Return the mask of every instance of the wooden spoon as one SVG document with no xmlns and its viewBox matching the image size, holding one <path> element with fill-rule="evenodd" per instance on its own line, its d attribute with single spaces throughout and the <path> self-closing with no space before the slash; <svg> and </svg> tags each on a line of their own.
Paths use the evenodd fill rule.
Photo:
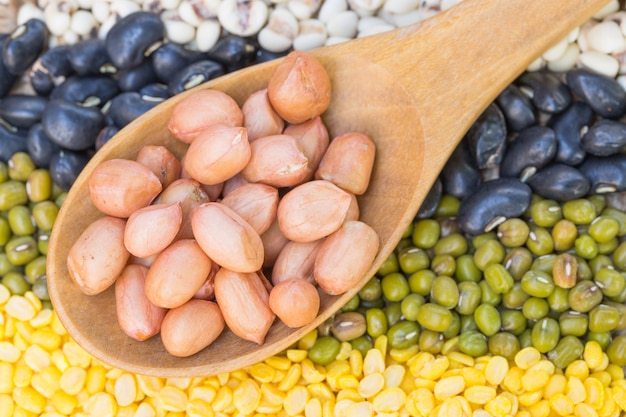
<svg viewBox="0 0 626 417">
<path fill-rule="evenodd" d="M 193 90 L 173 97 L 130 124 L 92 158 L 69 192 L 54 226 L 48 253 L 48 283 L 51 299 L 58 315 L 72 337 L 93 356 L 113 366 L 140 374 L 168 377 L 193 377 L 230 371 L 256 363 L 289 347 L 333 315 L 365 285 L 392 251 L 409 225 L 449 156 L 473 122 L 504 88 L 520 74 L 542 53 L 588 19 L 605 4 L 608 0 L 465 0 L 453 8 L 412 26 L 311 51 L 327 69 L 333 84 L 333 98 L 324 118 L 332 137 L 348 131 L 361 131 L 371 136 L 377 144 L 377 158 L 369 191 L 360 199 L 363 220 L 375 228 L 381 238 L 381 248 L 374 264 L 357 286 L 341 296 L 323 296 L 319 317 L 304 328 L 289 329 L 276 319 L 263 345 L 243 341 L 227 330 L 208 348 L 190 357 L 178 358 L 167 354 L 158 336 L 144 342 L 137 342 L 124 335 L 117 323 L 113 288 L 97 296 L 84 296 L 69 279 L 66 260 L 69 249 L 86 226 L 100 216 L 90 201 L 87 184 L 89 175 L 99 163 L 112 158 L 133 158 L 143 145 L 162 144 L 181 155 L 186 146 L 171 137 L 166 128 L 173 107 Z M 221 77 L 198 87 L 219 89 L 231 95 L 241 104 L 249 94 L 265 87 L 279 61 L 272 61 Z"/>
</svg>

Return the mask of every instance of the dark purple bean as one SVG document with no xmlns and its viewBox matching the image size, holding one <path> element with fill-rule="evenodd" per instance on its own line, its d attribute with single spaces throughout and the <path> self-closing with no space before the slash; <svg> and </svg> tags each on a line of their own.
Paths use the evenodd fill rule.
<svg viewBox="0 0 626 417">
<path fill-rule="evenodd" d="M 71 46 L 68 58 L 72 67 L 78 75 L 89 75 L 110 74 L 118 71 L 112 63 L 107 51 L 104 41 L 96 38 L 90 38 L 78 42 Z"/>
<path fill-rule="evenodd" d="M 146 85 L 157 82 L 158 78 L 153 68 L 152 61 L 148 58 L 145 62 L 136 67 L 120 71 L 117 77 L 118 84 L 121 91 L 137 91 Z"/>
<path fill-rule="evenodd" d="M 9 39 L 9 35 L 5 35 L 0 38 L 0 98 L 4 97 L 9 93 L 15 84 L 19 77 L 11 73 L 4 63 L 4 59 L 1 52 L 5 43 Z"/>
<path fill-rule="evenodd" d="M 592 126 L 589 129 L 583 136 L 581 142 L 581 146 L 587 153 L 598 156 L 609 156 L 620 152 L 626 145 L 626 124 L 622 122 L 609 119 L 602 119 Z"/>
<path fill-rule="evenodd" d="M 26 132 L 20 129 L 9 127 L 2 123 L 0 123 L 0 161 L 6 163 L 14 153 L 18 152 L 27 151 L 26 140 Z"/>
<path fill-rule="evenodd" d="M 56 99 L 49 102 L 42 116 L 42 124 L 46 134 L 52 141 L 65 149 L 79 151 L 88 149 L 94 147 L 97 135 L 104 126 L 104 117 L 99 108 L 91 107 L 85 107 L 78 104 L 61 99 Z"/>
<path fill-rule="evenodd" d="M 488 232 L 507 219 L 520 216 L 526 211 L 530 204 L 532 196 L 531 187 L 515 178 L 500 178 L 482 183 L 473 194 L 462 200 L 458 213 L 457 219 L 460 226 L 465 232 L 471 235 L 476 235 Z"/>
<path fill-rule="evenodd" d="M 111 126 L 106 126 L 101 130 L 96 139 L 95 148 L 97 151 L 114 136 L 120 129 L 113 125 L 109 125 Z"/>
<path fill-rule="evenodd" d="M 118 85 L 116 80 L 110 77 L 101 75 L 89 75 L 85 76 L 72 76 L 52 91 L 50 99 L 62 99 L 73 102 L 83 104 L 102 106 L 116 95 L 119 90 Z"/>
<path fill-rule="evenodd" d="M 536 118 L 535 109 L 529 97 L 525 94 L 514 84 L 510 84 L 495 100 L 503 114 L 510 130 L 517 132 L 536 124 Z"/>
<path fill-rule="evenodd" d="M 118 95 L 111 100 L 108 115 L 118 128 L 122 128 L 164 100 L 159 99 L 151 100 L 146 100 L 137 92 L 126 92 Z"/>
<path fill-rule="evenodd" d="M 554 163 L 538 171 L 528 182 L 528 183 L 535 193 L 544 198 L 559 201 L 566 201 L 580 198 L 586 195 L 590 188 L 590 182 L 579 170 L 574 167 L 567 165 L 558 163 Z"/>
<path fill-rule="evenodd" d="M 4 119 L 6 122 L 15 127 L 27 129 L 39 121 L 48 101 L 48 98 L 33 95 L 19 94 L 12 94 L 0 101 L 0 118 Z"/>
<path fill-rule="evenodd" d="M 416 219 L 424 219 L 432 217 L 435 213 L 439 205 L 440 200 L 443 193 L 443 187 L 441 179 L 437 178 L 434 184 L 432 185 L 430 190 L 420 207 L 416 215 Z"/>
<path fill-rule="evenodd" d="M 168 83 L 177 73 L 193 63 L 206 59 L 206 54 L 188 49 L 181 45 L 169 42 L 164 44 L 154 51 L 151 57 L 153 68 L 159 80 L 164 83 Z"/>
<path fill-rule="evenodd" d="M 465 135 L 470 153 L 474 156 L 477 166 L 480 170 L 499 166 L 505 151 L 507 136 L 506 122 L 502 113 L 496 104 L 491 103 L 473 124 Z"/>
<path fill-rule="evenodd" d="M 579 101 L 575 101 L 571 106 L 561 113 L 552 116 L 547 125 L 554 130 L 557 143 L 557 152 L 555 156 L 555 161 L 571 165 L 576 165 L 582 162 L 585 156 L 585 152 L 581 145 L 581 137 L 588 130 L 588 126 L 592 123 L 594 116 L 592 109 L 586 103 Z"/>
<path fill-rule="evenodd" d="M 279 53 L 269 51 L 262 48 L 258 48 L 256 54 L 255 61 L 253 62 L 257 63 L 261 63 L 266 62 L 283 57 L 284 56 L 289 52 L 288 50 L 284 52 L 277 52 Z"/>
<path fill-rule="evenodd" d="M 500 167 L 500 175 L 504 177 L 518 177 L 524 180 L 531 177 L 536 171 L 542 168 L 552 161 L 557 151 L 557 144 L 554 131 L 550 128 L 543 126 L 533 126 L 521 131 L 509 144 Z"/>
<path fill-rule="evenodd" d="M 170 96 L 167 85 L 159 83 L 153 83 L 145 86 L 140 89 L 139 92 L 141 95 L 147 98 L 157 99 L 160 98 L 165 100 L 169 98 Z"/>
<path fill-rule="evenodd" d="M 215 78 L 225 74 L 225 70 L 221 64 L 217 62 L 209 60 L 204 60 L 193 63 L 177 73 L 170 81 L 168 84 L 168 91 L 171 96 L 175 95 Z"/>
<path fill-rule="evenodd" d="M 227 72 L 231 72 L 253 64 L 257 58 L 257 53 L 258 45 L 252 42 L 248 39 L 232 35 L 228 35 L 221 38 L 207 54 L 209 58 L 222 64 L 226 68 Z"/>
<path fill-rule="evenodd" d="M 615 208 L 622 211 L 626 211 L 626 192 L 614 192 L 606 194 L 606 201 L 607 207 Z"/>
<path fill-rule="evenodd" d="M 590 106 L 593 110 L 601 116 L 607 118 L 618 118 L 626 113 L 626 92 L 615 79 L 606 76 L 583 68 L 577 68 L 567 72 L 566 77 L 566 81 L 571 90 Z"/>
<path fill-rule="evenodd" d="M 48 168 L 51 160 L 52 156 L 61 150 L 59 146 L 50 140 L 46 134 L 41 123 L 37 123 L 29 129 L 26 141 L 28 152 L 36 165 L 43 168 Z"/>
<path fill-rule="evenodd" d="M 601 193 L 626 191 L 626 155 L 621 154 L 605 157 L 588 156 L 583 163 L 579 166 L 579 170 L 591 183 L 590 193 Z"/>
<path fill-rule="evenodd" d="M 30 81 L 33 88 L 38 95 L 49 95 L 55 87 L 64 82 L 74 71 L 69 60 L 69 52 L 70 48 L 67 44 L 49 49 L 42 54 L 34 63 L 30 73 Z"/>
<path fill-rule="evenodd" d="M 466 141 L 462 140 L 454 151 L 444 167 L 440 175 L 442 182 L 444 192 L 457 198 L 462 199 L 473 193 L 479 184 L 481 179 L 481 174 L 476 165 L 475 159 L 470 153 Z"/>
<path fill-rule="evenodd" d="M 75 181 L 78 176 L 88 162 L 92 154 L 85 152 L 79 152 L 67 150 L 61 150 L 53 155 L 48 169 L 53 180 L 60 188 L 67 191 Z"/>
<path fill-rule="evenodd" d="M 164 25 L 158 15 L 150 12 L 143 11 L 139 11 L 130 14 L 118 21 L 109 31 L 105 40 L 106 48 L 113 63 L 118 69 L 126 69 L 138 66 L 163 42 L 165 32 Z"/>
<path fill-rule="evenodd" d="M 538 71 L 536 72 L 527 72 L 520 76 L 516 83 L 523 91 L 528 93 L 535 107 L 540 111 L 548 113 L 559 113 L 567 108 L 572 103 L 572 96 L 570 91 L 566 85 L 553 73 L 545 71 Z"/>
<path fill-rule="evenodd" d="M 46 24 L 42 21 L 38 19 L 31 19 L 26 22 L 15 29 L 3 45 L 2 53 L 4 64 L 11 73 L 18 76 L 23 74 L 36 60 L 46 47 L 48 43 L 48 32 Z"/>
</svg>

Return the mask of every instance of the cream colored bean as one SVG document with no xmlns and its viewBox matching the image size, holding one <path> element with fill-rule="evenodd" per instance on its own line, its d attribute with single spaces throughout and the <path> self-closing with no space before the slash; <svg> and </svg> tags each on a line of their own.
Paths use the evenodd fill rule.
<svg viewBox="0 0 626 417">
<path fill-rule="evenodd" d="M 307 19 L 300 21 L 300 29 L 298 35 L 294 38 L 293 45 L 293 50 L 308 51 L 317 47 L 323 46 L 328 36 L 324 23 L 316 19 Z"/>
<path fill-rule="evenodd" d="M 275 285 L 292 278 L 303 279 L 310 282 L 314 282 L 313 273 L 313 268 L 318 251 L 324 239 L 311 242 L 296 242 L 290 241 L 281 250 L 274 264 L 271 275 L 272 283 Z"/>
<path fill-rule="evenodd" d="M 124 269 L 115 284 L 115 298 L 117 317 L 119 323 L 124 333 L 135 340 L 142 341 L 149 339 L 160 332 L 162 322 L 167 310 L 164 308 L 156 306 L 147 299 L 145 291 L 145 281 L 148 270 L 146 266 L 135 264 L 129 264 Z"/>
<path fill-rule="evenodd" d="M 222 199 L 221 203 L 230 208 L 242 217 L 260 235 L 265 232 L 276 218 L 277 209 L 279 200 L 279 194 L 276 188 L 268 185 L 256 183 L 249 183 L 241 186 L 234 190 Z"/>
<path fill-rule="evenodd" d="M 124 245 L 131 254 L 137 257 L 146 258 L 158 254 L 170 245 L 178 234 L 182 223 L 182 206 L 180 202 L 166 204 L 155 204 L 139 209 L 130 215 L 127 221 L 124 236 Z"/>
<path fill-rule="evenodd" d="M 196 33 L 195 34 L 196 29 L 193 25 L 183 20 L 182 19 L 175 10 L 166 10 L 161 15 L 161 19 L 164 23 L 166 35 L 169 41 L 180 44 L 186 44 L 195 39 Z"/>
<path fill-rule="evenodd" d="M 215 275 L 215 294 L 216 300 L 221 309 L 226 324 L 233 333 L 244 339 L 258 344 L 262 344 L 269 329 L 275 318 L 274 314 L 269 307 L 269 295 L 257 272 L 246 273 L 234 272 L 222 267 Z"/>
<path fill-rule="evenodd" d="M 348 10 L 339 13 L 328 19 L 326 26 L 327 31 L 329 36 L 333 36 L 347 38 L 355 38 L 357 33 L 358 15 L 353 11 Z"/>
<path fill-rule="evenodd" d="M 97 22 L 91 12 L 84 10 L 78 10 L 73 13 L 71 17 L 70 28 L 73 32 L 80 36 L 88 36 L 91 32 L 97 26 Z"/>
<path fill-rule="evenodd" d="M 317 17 L 321 22 L 327 23 L 330 18 L 340 13 L 348 10 L 348 4 L 347 0 L 325 0 L 320 7 Z"/>
<path fill-rule="evenodd" d="M 570 43 L 563 54 L 563 55 L 558 58 L 547 63 L 547 67 L 552 71 L 557 72 L 564 72 L 574 68 L 579 58 L 580 52 L 578 46 L 574 43 Z"/>
<path fill-rule="evenodd" d="M 150 267 L 146 277 L 145 290 L 147 298 L 155 305 L 166 308 L 174 308 L 182 305 L 192 298 L 205 282 L 211 271 L 213 263 L 194 239 L 183 239 L 175 242 L 159 254 Z"/>
<path fill-rule="evenodd" d="M 257 38 L 260 45 L 269 51 L 276 52 L 282 52 L 287 50 L 292 46 L 293 42 L 299 31 L 299 23 L 295 16 L 286 8 L 276 8 L 270 12 L 267 25 L 259 31 Z"/>
<path fill-rule="evenodd" d="M 279 203 L 277 215 L 279 225 L 282 232 L 288 239 L 298 242 L 311 242 L 327 236 L 337 230 L 344 221 L 352 201 L 351 195 L 329 181 L 321 180 L 314 180 L 295 187 L 284 196 Z"/>
<path fill-rule="evenodd" d="M 594 51 L 580 53 L 579 60 L 582 65 L 596 72 L 606 75 L 607 77 L 614 78 L 617 76 L 619 69 L 619 62 L 615 57 Z"/>
<path fill-rule="evenodd" d="M 304 20 L 312 18 L 319 8 L 323 0 L 288 0 L 286 4 L 287 5 L 287 9 L 291 11 L 295 17 L 299 20 Z"/>
<path fill-rule="evenodd" d="M 69 251 L 67 262 L 69 275 L 73 281 L 84 294 L 93 295 L 101 293 L 113 284 L 124 268 L 130 255 L 123 242 L 126 221 L 115 217 L 104 216 L 91 223 L 81 234 Z"/>
<path fill-rule="evenodd" d="M 314 276 L 315 280 L 322 290 L 331 295 L 341 294 L 354 287 L 357 282 L 362 279 L 370 268 L 377 254 L 380 242 L 376 231 L 366 224 L 359 221 L 346 221 L 337 231 L 326 238 L 320 248 L 314 265 Z"/>
<path fill-rule="evenodd" d="M 626 42 L 618 24 L 613 21 L 603 21 L 591 28 L 587 33 L 587 39 L 590 49 L 599 52 L 607 54 L 623 52 L 626 48 Z"/>
<path fill-rule="evenodd" d="M 193 43 L 196 49 L 202 52 L 208 52 L 212 48 L 213 48 L 219 39 L 221 31 L 221 27 L 219 23 L 215 20 L 205 20 L 200 23 L 196 29 L 196 35 L 195 39 Z"/>
<path fill-rule="evenodd" d="M 262 89 L 250 95 L 243 104 L 241 109 L 243 114 L 244 120 L 243 124 L 247 131 L 248 141 L 253 141 L 261 137 L 282 134 L 285 125 L 284 121 L 273 108 L 270 103 L 267 93 L 267 89 Z"/>
<path fill-rule="evenodd" d="M 221 266 L 237 272 L 251 272 L 258 271 L 262 267 L 264 258 L 263 243 L 258 233 L 240 216 L 230 208 L 220 203 L 212 202 L 201 205 L 193 211 L 191 221 L 194 236 L 203 251 L 215 262 Z"/>
<path fill-rule="evenodd" d="M 222 0 L 218 12 L 218 19 L 223 28 L 233 34 L 244 37 L 254 35 L 261 30 L 267 20 L 269 12 L 267 5 L 261 0 L 253 0 L 243 3 L 241 3 L 236 0 Z"/>
</svg>

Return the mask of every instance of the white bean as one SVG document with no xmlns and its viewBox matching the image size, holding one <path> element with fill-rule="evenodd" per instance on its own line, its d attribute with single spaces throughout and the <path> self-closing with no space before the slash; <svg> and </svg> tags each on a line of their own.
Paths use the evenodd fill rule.
<svg viewBox="0 0 626 417">
<path fill-rule="evenodd" d="M 371 16 L 375 14 L 384 4 L 384 0 L 348 0 L 349 6 L 361 16 Z"/>
<path fill-rule="evenodd" d="M 249 36 L 257 34 L 267 21 L 269 11 L 267 5 L 261 0 L 254 0 L 244 3 L 240 3 L 236 0 L 223 0 L 219 7 L 218 16 L 218 20 L 224 29 L 233 34 L 241 36 Z"/>
<path fill-rule="evenodd" d="M 564 72 L 574 68 L 579 57 L 580 53 L 578 46 L 574 43 L 570 43 L 567 47 L 563 54 L 558 58 L 548 62 L 547 65 L 548 69 L 554 72 Z"/>
<path fill-rule="evenodd" d="M 79 9 L 88 10 L 89 10 L 92 8 L 94 0 L 77 0 L 77 2 Z"/>
<path fill-rule="evenodd" d="M 114 0 L 111 4 L 110 9 L 111 13 L 116 14 L 120 17 L 124 17 L 131 13 L 136 12 L 141 10 L 140 6 L 136 3 L 130 0 Z"/>
<path fill-rule="evenodd" d="M 572 42 L 576 42 L 580 33 L 580 26 L 574 29 L 568 34 L 567 38 L 570 43 Z"/>
<path fill-rule="evenodd" d="M 329 36 L 334 36 L 348 38 L 356 38 L 358 21 L 358 16 L 355 11 L 348 10 L 336 14 L 329 19 L 326 23 L 326 28 Z"/>
<path fill-rule="evenodd" d="M 94 0 L 91 11 L 96 21 L 101 24 L 104 23 L 110 14 L 110 3 L 105 0 Z"/>
<path fill-rule="evenodd" d="M 590 49 L 604 53 L 609 54 L 623 51 L 626 47 L 626 42 L 618 24 L 613 21 L 604 21 L 591 28 L 587 33 L 587 39 Z"/>
<path fill-rule="evenodd" d="M 286 8 L 281 7 L 273 10 L 270 14 L 267 25 L 258 33 L 258 43 L 265 49 L 272 52 L 281 52 L 285 51 L 291 47 L 296 36 L 299 30 L 299 23 L 295 16 Z"/>
<path fill-rule="evenodd" d="M 341 12 L 348 10 L 348 5 L 347 0 L 325 0 L 322 4 L 319 10 L 317 18 L 321 21 L 325 23 L 331 18 L 335 15 Z"/>
<path fill-rule="evenodd" d="M 442 11 L 450 8 L 461 2 L 463 0 L 441 0 L 440 7 Z"/>
<path fill-rule="evenodd" d="M 530 72 L 537 71 L 541 69 L 544 65 L 545 64 L 545 60 L 541 57 L 539 57 L 529 65 L 526 70 Z"/>
<path fill-rule="evenodd" d="M 380 25 L 386 25 L 390 23 L 380 17 L 376 16 L 367 16 L 365 17 L 361 17 L 358 23 L 357 28 L 358 32 L 363 31 L 375 26 Z"/>
<path fill-rule="evenodd" d="M 611 0 L 611 2 L 606 5 L 601 9 L 593 15 L 593 18 L 600 20 L 609 15 L 619 10 L 620 6 L 619 1 L 617 0 Z"/>
<path fill-rule="evenodd" d="M 45 20 L 44 14 L 42 10 L 32 3 L 24 3 L 19 9 L 16 20 L 17 26 L 21 25 L 25 23 L 29 20 L 33 18 L 41 20 Z"/>
<path fill-rule="evenodd" d="M 359 31 L 357 37 L 363 37 L 377 34 L 396 29 L 392 24 L 390 24 L 386 23 L 386 24 L 377 25 L 365 28 L 364 30 Z"/>
<path fill-rule="evenodd" d="M 288 9 L 300 20 L 305 20 L 311 18 L 314 14 L 319 8 L 322 0 L 288 0 L 286 4 Z"/>
<path fill-rule="evenodd" d="M 119 20 L 119 16 L 115 14 L 110 14 L 107 18 L 100 26 L 98 32 L 98 38 L 102 40 L 104 40 L 106 37 L 109 31 L 115 23 Z"/>
<path fill-rule="evenodd" d="M 196 29 L 196 37 L 194 42 L 195 46 L 198 50 L 202 52 L 206 52 L 210 50 L 217 42 L 219 38 L 221 31 L 221 26 L 216 20 L 212 19 L 210 20 L 204 20 Z"/>
<path fill-rule="evenodd" d="M 203 19 L 196 12 L 192 3 L 187 1 L 181 1 L 177 9 L 180 17 L 183 21 L 195 27 L 199 26 L 199 25 Z"/>
<path fill-rule="evenodd" d="M 329 46 L 337 44 L 351 40 L 354 38 L 350 38 L 335 36 L 331 36 L 327 38 L 325 44 L 327 46 Z"/>
<path fill-rule="evenodd" d="M 323 46 L 326 40 L 327 36 L 326 30 L 324 25 L 321 21 L 314 19 L 308 19 L 300 22 L 300 33 L 295 38 L 293 42 L 293 48 L 296 50 L 308 50 L 322 46 Z"/>
<path fill-rule="evenodd" d="M 437 11 L 426 9 L 416 9 L 403 14 L 390 14 L 390 23 L 397 27 L 401 27 L 408 26 L 426 19 L 437 13 Z"/>
<path fill-rule="evenodd" d="M 162 13 L 162 19 L 168 39 L 172 42 L 181 44 L 185 44 L 195 39 L 195 28 L 190 24 L 182 20 L 175 10 L 169 10 Z"/>
<path fill-rule="evenodd" d="M 78 10 L 72 14 L 71 18 L 70 29 L 78 35 L 83 36 L 89 35 L 92 30 L 96 27 L 97 23 L 92 13 L 86 10 Z"/>
<path fill-rule="evenodd" d="M 416 9 L 420 6 L 421 0 L 386 0 L 383 6 L 383 10 L 389 13 L 396 14 L 405 14 Z"/>
<path fill-rule="evenodd" d="M 70 14 L 66 12 L 60 12 L 57 8 L 53 6 L 48 6 L 44 11 L 44 16 L 48 29 L 52 35 L 57 36 L 61 36 L 69 29 L 71 20 Z"/>
<path fill-rule="evenodd" d="M 577 43 L 581 51 L 582 52 L 586 52 L 590 50 L 588 38 L 588 33 L 593 26 L 595 26 L 598 22 L 590 20 L 583 24 L 580 28 L 580 32 L 577 39 Z"/>
<path fill-rule="evenodd" d="M 563 55 L 568 46 L 569 42 L 567 38 L 564 38 L 555 44 L 542 54 L 542 57 L 547 61 L 552 61 L 557 59 Z"/>
<path fill-rule="evenodd" d="M 616 80 L 625 91 L 626 89 L 626 75 L 619 75 Z"/>
<path fill-rule="evenodd" d="M 605 75 L 611 78 L 615 78 L 617 76 L 619 69 L 619 62 L 615 57 L 594 51 L 588 51 L 580 54 L 579 60 L 582 65 L 592 70 Z"/>
</svg>

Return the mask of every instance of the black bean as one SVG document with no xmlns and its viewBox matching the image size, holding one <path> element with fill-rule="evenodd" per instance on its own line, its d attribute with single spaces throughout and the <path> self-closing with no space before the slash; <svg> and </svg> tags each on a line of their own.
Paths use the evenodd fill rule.
<svg viewBox="0 0 626 417">
<path fill-rule="evenodd" d="M 96 139 L 95 148 L 97 151 L 114 136 L 120 129 L 113 125 L 109 125 L 111 126 L 106 126 L 101 130 Z"/>
<path fill-rule="evenodd" d="M 108 115 L 118 128 L 122 128 L 161 102 L 162 100 L 158 99 L 152 100 L 146 100 L 137 92 L 125 92 L 118 95 L 111 100 Z"/>
<path fill-rule="evenodd" d="M 38 19 L 31 19 L 17 27 L 3 45 L 2 53 L 4 64 L 9 71 L 15 75 L 22 75 L 36 60 L 44 50 L 48 43 L 48 32 L 46 24 L 42 21 Z"/>
<path fill-rule="evenodd" d="M 517 80 L 517 84 L 521 87 L 523 91 L 528 91 L 533 104 L 538 110 L 548 113 L 558 113 L 566 109 L 572 103 L 572 96 L 568 87 L 553 73 L 545 71 L 537 71 L 535 72 L 526 72 Z"/>
<path fill-rule="evenodd" d="M 261 63 L 266 62 L 283 57 L 284 56 L 289 52 L 288 50 L 283 52 L 272 52 L 262 48 L 258 48 L 256 54 L 255 61 L 253 62 L 257 63 Z"/>
<path fill-rule="evenodd" d="M 169 42 L 164 44 L 154 51 L 151 58 L 154 71 L 160 81 L 167 84 L 175 75 L 186 67 L 195 62 L 206 59 L 206 54 L 188 49 L 181 45 Z"/>
<path fill-rule="evenodd" d="M 557 144 L 554 131 L 550 128 L 537 125 L 523 130 L 509 143 L 500 167 L 500 175 L 507 177 L 519 177 L 523 179 L 529 178 L 538 170 L 542 168 L 550 162 L 555 156 L 557 149 Z"/>
<path fill-rule="evenodd" d="M 26 141 L 28 152 L 36 165 L 43 168 L 48 168 L 51 160 L 52 156 L 61 150 L 60 146 L 51 141 L 46 134 L 41 123 L 37 123 L 29 129 Z"/>
<path fill-rule="evenodd" d="M 443 194 L 443 187 L 441 179 L 437 178 L 428 193 L 421 205 L 416 215 L 416 219 L 424 219 L 432 217 L 435 213 L 439 205 L 440 200 Z"/>
<path fill-rule="evenodd" d="M 139 11 L 130 14 L 119 20 L 109 31 L 105 40 L 106 48 L 113 63 L 118 69 L 127 69 L 140 65 L 163 41 L 165 32 L 164 25 L 158 15 L 150 12 L 143 11 Z"/>
<path fill-rule="evenodd" d="M 490 181 L 484 182 L 476 189 L 475 193 L 462 200 L 457 217 L 458 223 L 465 232 L 471 235 L 481 234 L 492 229 L 506 219 L 519 216 L 525 212 L 530 204 L 532 196 L 531 187 L 517 179 L 511 178 L 500 178 Z"/>
<path fill-rule="evenodd" d="M 626 191 L 626 155 L 620 154 L 606 157 L 588 156 L 583 163 L 579 166 L 579 170 L 591 183 L 590 193 L 601 193 Z"/>
<path fill-rule="evenodd" d="M 615 79 L 606 76 L 583 68 L 577 68 L 567 72 L 566 77 L 566 81 L 570 88 L 596 112 L 603 117 L 610 118 L 618 118 L 626 113 L 626 92 Z"/>
<path fill-rule="evenodd" d="M 41 54 L 34 64 L 30 73 L 30 81 L 33 88 L 38 95 L 49 95 L 54 88 L 64 82 L 67 77 L 71 75 L 74 71 L 69 60 L 69 54 L 70 46 L 66 45 L 62 45 L 49 49 Z"/>
<path fill-rule="evenodd" d="M 496 101 L 506 120 L 509 129 L 513 131 L 519 131 L 536 124 L 536 118 L 535 109 L 529 97 L 525 94 L 514 84 L 510 84 L 497 96 Z"/>
<path fill-rule="evenodd" d="M 613 192 L 606 194 L 606 202 L 607 206 L 621 211 L 626 211 L 626 192 L 622 191 L 623 192 Z"/>
<path fill-rule="evenodd" d="M 90 38 L 78 42 L 71 46 L 68 58 L 72 67 L 78 75 L 94 75 L 114 73 L 118 71 L 112 63 L 107 51 L 104 41 L 96 38 Z"/>
<path fill-rule="evenodd" d="M 594 115 L 592 109 L 585 103 L 580 101 L 576 101 L 562 113 L 552 116 L 547 125 L 554 130 L 557 143 L 557 151 L 555 157 L 555 161 L 571 165 L 577 165 L 585 158 L 585 152 L 581 145 L 581 136 L 588 130 L 588 126 L 592 123 Z"/>
<path fill-rule="evenodd" d="M 75 181 L 78 176 L 88 162 L 92 154 L 85 152 L 79 152 L 67 150 L 61 150 L 53 155 L 50 162 L 49 169 L 50 174 L 54 182 L 62 189 L 67 191 Z"/>
<path fill-rule="evenodd" d="M 470 153 L 474 156 L 478 169 L 482 169 L 491 168 L 500 165 L 506 146 L 507 134 L 506 123 L 502 113 L 495 103 L 491 103 L 473 124 L 465 135 Z"/>
<path fill-rule="evenodd" d="M 88 149 L 94 147 L 97 135 L 104 126 L 104 117 L 99 108 L 91 107 L 85 107 L 78 104 L 61 99 L 56 99 L 49 102 L 42 116 L 42 124 L 46 134 L 53 142 L 66 149 L 79 151 Z"/>
<path fill-rule="evenodd" d="M 581 146 L 587 153 L 598 156 L 609 156 L 617 153 L 626 146 L 626 124 L 622 122 L 609 119 L 602 119 L 589 128 L 589 130 L 583 136 L 581 142 Z"/>
<path fill-rule="evenodd" d="M 9 127 L 2 123 L 0 123 L 0 161 L 4 162 L 6 163 L 14 153 L 18 152 L 27 151 L 26 140 L 26 132 L 20 129 Z"/>
<path fill-rule="evenodd" d="M 62 99 L 77 103 L 102 106 L 116 95 L 119 90 L 117 81 L 110 77 L 102 75 L 89 75 L 85 76 L 71 76 L 51 92 L 50 99 Z"/>
<path fill-rule="evenodd" d="M 466 141 L 462 140 L 454 151 L 444 167 L 440 175 L 442 182 L 444 192 L 455 197 L 462 199 L 473 193 L 479 184 L 481 179 L 481 175 L 475 163 L 475 159 L 470 153 Z"/>
<path fill-rule="evenodd" d="M 151 98 L 156 99 L 160 98 L 165 100 L 170 97 L 167 85 L 159 83 L 153 83 L 145 86 L 140 89 L 139 92 L 142 96 Z"/>
<path fill-rule="evenodd" d="M 214 47 L 207 53 L 208 57 L 213 60 L 220 62 L 226 69 L 228 73 L 242 68 L 252 64 L 256 61 L 258 45 L 252 42 L 248 39 L 233 35 L 227 35 L 218 40 Z"/>
<path fill-rule="evenodd" d="M 145 62 L 136 67 L 120 71 L 117 77 L 119 87 L 121 91 L 137 91 L 146 85 L 157 82 L 158 78 L 153 68 L 152 61 L 148 58 Z"/>
<path fill-rule="evenodd" d="M 20 128 L 28 129 L 34 124 L 40 121 L 43 112 L 48 101 L 47 98 L 34 95 L 18 94 L 12 94 L 0 101 L 0 117 L 13 126 Z"/>
<path fill-rule="evenodd" d="M 191 64 L 179 72 L 172 78 L 168 84 L 168 91 L 171 96 L 175 95 L 210 80 L 225 74 L 225 70 L 221 64 L 217 62 L 209 60 L 203 60 Z"/>
<path fill-rule="evenodd" d="M 528 182 L 528 183 L 535 193 L 544 198 L 559 201 L 567 201 L 583 197 L 587 194 L 591 186 L 589 181 L 577 168 L 567 165 L 558 163 L 554 163 L 538 171 Z"/>
<path fill-rule="evenodd" d="M 10 37 L 6 35 L 0 38 L 0 98 L 6 96 L 11 90 L 15 84 L 18 78 L 18 76 L 11 73 L 4 63 L 4 59 L 1 52 L 5 43 Z"/>
</svg>

